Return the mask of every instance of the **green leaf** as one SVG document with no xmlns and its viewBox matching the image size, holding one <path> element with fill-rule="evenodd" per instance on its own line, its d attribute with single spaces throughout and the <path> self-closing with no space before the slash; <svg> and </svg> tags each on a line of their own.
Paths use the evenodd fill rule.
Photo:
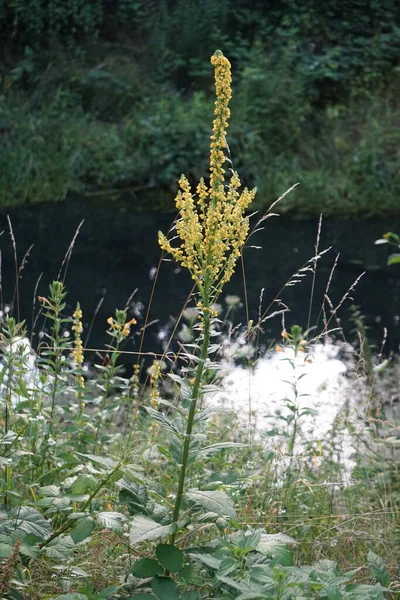
<svg viewBox="0 0 400 600">
<path fill-rule="evenodd" d="M 123 524 L 127 519 L 122 513 L 110 511 L 111 512 L 102 512 L 98 513 L 97 518 L 99 524 L 104 527 L 113 531 L 119 532 L 123 530 Z"/>
<path fill-rule="evenodd" d="M 96 485 L 95 481 L 91 476 L 85 475 L 79 475 L 73 483 L 71 487 L 71 493 L 75 495 L 80 495 L 84 494 L 89 491 L 95 489 Z"/>
<path fill-rule="evenodd" d="M 131 571 L 134 576 L 140 578 L 150 578 L 159 575 L 163 575 L 163 570 L 159 564 L 155 559 L 144 558 L 138 560 L 134 563 Z"/>
<path fill-rule="evenodd" d="M 389 266 L 395 264 L 399 264 L 400 262 L 400 254 L 398 253 L 394 253 L 388 257 L 387 264 Z"/>
<path fill-rule="evenodd" d="M 51 541 L 48 545 L 44 547 L 44 551 L 48 557 L 56 559 L 63 559 L 68 558 L 75 546 L 72 537 L 65 535 L 67 536 L 61 536 Z"/>
<path fill-rule="evenodd" d="M 23 537 L 21 545 L 19 550 L 21 554 L 28 556 L 35 559 L 39 556 L 40 551 L 39 542 L 38 538 L 32 534 L 28 534 Z"/>
<path fill-rule="evenodd" d="M 181 596 L 181 600 L 201 600 L 201 596 L 200 596 L 199 592 L 198 592 L 194 590 L 188 590 Z"/>
<path fill-rule="evenodd" d="M 168 544 L 159 544 L 156 549 L 156 555 L 160 564 L 168 571 L 172 573 L 176 573 L 180 571 L 183 565 L 183 553 L 177 548 Z"/>
<path fill-rule="evenodd" d="M 131 596 L 125 600 L 154 600 L 155 596 L 151 594 L 145 593 L 139 593 L 132 596 Z"/>
<path fill-rule="evenodd" d="M 90 534 L 93 529 L 94 525 L 94 521 L 92 517 L 89 517 L 78 520 L 71 532 L 71 537 L 75 544 L 81 542 L 87 538 Z"/>
<path fill-rule="evenodd" d="M 382 558 L 373 552 L 369 550 L 367 557 L 367 563 L 371 571 L 378 582 L 384 587 L 388 587 L 390 583 L 390 577 L 385 563 Z"/>
<path fill-rule="evenodd" d="M 130 535 L 130 543 L 133 545 L 146 540 L 149 541 L 154 541 L 165 538 L 172 534 L 176 529 L 176 525 L 175 523 L 167 525 L 161 525 L 148 517 L 141 515 L 137 515 L 131 520 Z"/>
<path fill-rule="evenodd" d="M 185 583 L 191 585 L 201 585 L 204 581 L 203 577 L 198 566 L 192 563 L 191 564 L 185 565 L 179 573 L 179 579 Z"/>
<path fill-rule="evenodd" d="M 227 516 L 233 519 L 237 519 L 237 517 L 233 501 L 224 491 L 202 491 L 195 489 L 193 489 L 187 492 L 187 497 L 207 510 L 215 513 L 221 516 Z"/>
<path fill-rule="evenodd" d="M 88 598 L 85 594 L 75 593 L 68 593 L 56 597 L 54 600 L 88 600 Z"/>
<path fill-rule="evenodd" d="M 157 577 L 152 580 L 151 584 L 151 588 L 160 600 L 179 600 L 179 596 L 178 587 L 176 583 L 170 579 L 166 577 Z"/>
<path fill-rule="evenodd" d="M 192 558 L 200 562 L 213 569 L 218 570 L 222 561 L 222 560 L 217 558 L 214 556 L 210 554 L 192 553 L 190 553 L 191 558 Z"/>
<path fill-rule="evenodd" d="M 46 538 L 51 534 L 52 530 L 51 524 L 34 508 L 26 506 L 23 506 L 19 508 L 14 508 L 11 512 L 15 519 L 17 528 L 26 532 L 27 533 L 31 533 L 42 540 Z"/>
<path fill-rule="evenodd" d="M 110 458 L 98 456 L 91 454 L 86 454 L 80 453 L 78 452 L 77 454 L 84 457 L 89 459 L 92 463 L 100 465 L 105 467 L 110 470 L 112 470 L 117 467 L 118 463 L 114 460 Z"/>
<path fill-rule="evenodd" d="M 147 505 L 148 499 L 147 490 L 145 486 L 135 482 L 131 482 L 125 478 L 119 483 L 121 489 L 119 493 L 119 499 L 128 509 L 131 515 L 139 513 L 148 514 Z"/>
<path fill-rule="evenodd" d="M 292 552 L 288 545 L 293 545 L 298 543 L 292 538 L 285 534 L 268 534 L 262 533 L 260 540 L 256 548 L 258 552 L 262 553 L 263 555 L 272 557 L 283 566 L 292 566 Z"/>
<path fill-rule="evenodd" d="M 112 594 L 117 593 L 121 586 L 117 585 L 111 585 L 104 589 L 98 595 L 98 600 L 106 600 L 110 598 Z"/>
<path fill-rule="evenodd" d="M 0 537 L 1 537 L 0 544 L 0 559 L 7 559 L 8 557 L 12 552 L 13 548 L 13 544 L 8 542 L 7 539 L 8 536 L 2 534 Z"/>
</svg>

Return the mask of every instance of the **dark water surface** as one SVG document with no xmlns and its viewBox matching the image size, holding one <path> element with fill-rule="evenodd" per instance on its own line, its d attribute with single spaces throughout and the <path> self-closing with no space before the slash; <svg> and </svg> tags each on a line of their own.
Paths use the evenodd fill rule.
<svg viewBox="0 0 400 600">
<path fill-rule="evenodd" d="M 66 278 L 68 314 L 72 312 L 78 300 L 81 304 L 87 329 L 100 299 L 104 299 L 97 315 L 88 345 L 103 348 L 106 341 L 106 319 L 118 308 L 123 308 L 134 289 L 138 289 L 133 299 L 136 304 L 135 310 L 144 316 L 152 285 L 152 271 L 157 266 L 160 255 L 157 239 L 158 229 L 167 232 L 173 216 L 148 213 L 137 214 L 119 202 L 69 200 L 68 202 L 25 207 L 9 210 L 20 262 L 30 245 L 34 243 L 20 281 L 20 315 L 31 325 L 33 292 L 38 278 L 42 272 L 37 294 L 45 296 L 50 282 L 56 277 L 65 254 L 81 220 L 85 220 L 75 243 Z M 397 349 L 400 336 L 399 320 L 400 310 L 400 268 L 386 266 L 388 251 L 386 246 L 374 246 L 374 241 L 388 230 L 400 232 L 400 220 L 358 219 L 325 219 L 322 226 L 320 249 L 333 247 L 319 262 L 314 296 L 312 324 L 317 318 L 326 285 L 334 259 L 340 251 L 340 256 L 330 289 L 330 298 L 336 305 L 361 272 L 367 271 L 352 294 L 355 304 L 359 305 L 375 342 L 380 342 L 384 326 L 388 329 L 389 348 Z M 251 244 L 262 247 L 258 250 L 249 248 L 245 252 L 246 280 L 251 318 L 257 319 L 260 290 L 264 288 L 264 308 L 277 296 L 291 308 L 286 317 L 287 326 L 294 324 L 307 325 L 312 278 L 310 274 L 296 286 L 279 291 L 293 273 L 313 256 L 317 229 L 317 219 L 299 220 L 280 217 L 266 220 L 263 231 L 252 237 Z M 175 263 L 165 262 L 162 266 L 149 319 L 159 319 L 162 325 L 171 324 L 179 312 L 191 287 L 190 279 Z M 0 217 L 3 233 L 1 237 L 3 302 L 11 304 L 15 285 L 15 271 L 12 246 L 5 212 Z M 226 294 L 236 294 L 243 299 L 244 295 L 242 276 L 239 269 L 226 289 Z M 264 324 L 266 342 L 280 333 L 280 319 L 275 317 Z M 149 328 L 145 350 L 155 350 L 155 342 L 160 343 L 159 324 Z M 340 312 L 346 332 L 351 338 L 350 301 L 346 301 Z M 135 349 L 132 341 L 129 349 Z"/>
</svg>

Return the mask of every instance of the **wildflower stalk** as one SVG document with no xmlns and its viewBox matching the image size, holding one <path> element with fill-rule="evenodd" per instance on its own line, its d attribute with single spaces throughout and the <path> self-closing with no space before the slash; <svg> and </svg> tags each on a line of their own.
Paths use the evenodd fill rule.
<svg viewBox="0 0 400 600">
<path fill-rule="evenodd" d="M 241 184 L 238 174 L 232 170 L 229 183 L 225 183 L 225 167 L 227 145 L 226 136 L 230 114 L 229 103 L 231 96 L 231 65 L 219 50 L 211 57 L 211 62 L 214 67 L 216 98 L 210 148 L 210 176 L 209 187 L 202 178 L 193 194 L 187 177 L 182 175 L 179 181 L 180 190 L 175 198 L 179 214 L 175 227 L 181 245 L 174 246 L 163 233 L 159 232 L 159 246 L 184 267 L 188 269 L 197 289 L 197 305 L 200 310 L 202 341 L 192 391 L 192 396 L 188 413 L 172 521 L 178 522 L 184 493 L 193 427 L 204 374 L 205 364 L 208 355 L 211 332 L 212 318 L 215 314 L 212 305 L 220 294 L 224 285 L 230 280 L 234 271 L 237 259 L 247 238 L 249 225 L 245 212 L 257 193 L 255 189 L 250 191 L 246 188 L 240 193 Z M 170 538 L 171 545 L 175 544 L 175 533 Z"/>
<path fill-rule="evenodd" d="M 197 403 L 199 396 L 203 375 L 205 363 L 207 358 L 210 339 L 211 327 L 211 314 L 207 309 L 204 314 L 203 329 L 203 339 L 193 387 L 192 397 L 189 410 L 182 454 L 182 461 L 178 481 L 178 487 L 175 502 L 173 516 L 173 522 L 177 522 L 179 517 L 185 482 L 188 463 L 190 445 L 194 419 L 196 413 Z M 175 542 L 176 533 L 171 535 L 170 542 L 173 546 Z M 208 308 L 207 303 L 204 308 Z"/>
</svg>

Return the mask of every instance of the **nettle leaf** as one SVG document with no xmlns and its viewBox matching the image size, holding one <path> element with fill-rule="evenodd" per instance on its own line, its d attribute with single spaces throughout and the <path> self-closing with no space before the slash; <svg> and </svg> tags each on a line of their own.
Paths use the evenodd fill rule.
<svg viewBox="0 0 400 600">
<path fill-rule="evenodd" d="M 45 519 L 36 509 L 27 506 L 23 506 L 19 508 L 15 508 L 10 512 L 15 519 L 15 524 L 18 529 L 34 535 L 42 540 L 48 537 L 52 532 L 52 528 L 50 522 Z"/>
<path fill-rule="evenodd" d="M 99 524 L 108 529 L 114 531 L 119 532 L 123 530 L 123 524 L 127 519 L 122 513 L 109 511 L 111 512 L 102 512 L 98 513 L 97 518 Z"/>
<path fill-rule="evenodd" d="M 184 559 L 182 551 L 175 547 L 168 544 L 159 544 L 156 549 L 156 555 L 160 564 L 168 571 L 172 573 L 176 573 L 180 571 L 183 565 L 183 559 Z"/>
<path fill-rule="evenodd" d="M 75 544 L 81 542 L 87 538 L 90 534 L 93 529 L 94 525 L 94 521 L 92 517 L 87 517 L 82 519 L 79 519 L 74 527 L 71 532 L 71 537 Z"/>
<path fill-rule="evenodd" d="M 44 547 L 44 551 L 48 557 L 56 559 L 64 559 L 69 557 L 71 553 L 75 546 L 74 542 L 71 536 L 65 535 L 66 536 L 61 536 L 51 541 L 48 545 Z"/>
<path fill-rule="evenodd" d="M 176 529 L 176 524 L 174 523 L 167 525 L 161 525 L 148 517 L 141 515 L 137 515 L 131 520 L 130 535 L 130 543 L 133 545 L 145 541 L 154 541 L 165 538 L 174 533 Z"/>
<path fill-rule="evenodd" d="M 191 563 L 183 567 L 179 573 L 179 579 L 189 585 L 201 585 L 205 582 L 202 574 L 198 565 Z"/>
<path fill-rule="evenodd" d="M 222 560 L 217 558 L 211 554 L 191 553 L 190 552 L 190 557 L 199 562 L 213 569 L 218 570 L 221 564 Z"/>
<path fill-rule="evenodd" d="M 139 593 L 132 596 L 131 596 L 125 600 L 153 600 L 157 597 L 152 594 L 144 593 Z"/>
<path fill-rule="evenodd" d="M 390 577 L 385 563 L 382 558 L 373 552 L 369 550 L 367 557 L 367 563 L 371 571 L 378 582 L 384 587 L 388 587 L 390 583 Z"/>
<path fill-rule="evenodd" d="M 344 598 L 343 594 L 342 593 L 338 587 L 332 584 L 328 583 L 323 583 L 323 588 L 327 598 L 327 600 L 343 600 Z"/>
<path fill-rule="evenodd" d="M 256 548 L 257 551 L 266 556 L 270 556 L 277 559 L 283 566 L 290 566 L 292 563 L 292 551 L 288 546 L 299 543 L 289 536 L 284 534 L 268 534 L 262 533 L 260 540 Z"/>
<path fill-rule="evenodd" d="M 208 511 L 213 512 L 221 516 L 227 516 L 233 519 L 237 519 L 237 517 L 233 501 L 224 491 L 204 491 L 193 489 L 187 492 L 187 497 L 191 500 L 200 505 Z"/>
<path fill-rule="evenodd" d="M 385 596 L 380 585 L 373 586 L 364 584 L 356 584 L 352 585 L 347 585 L 346 590 L 345 600 L 385 600 Z"/>
<path fill-rule="evenodd" d="M 159 563 L 154 559 L 146 558 L 137 560 L 132 567 L 131 572 L 135 577 L 140 578 L 150 578 L 159 575 L 163 575 L 163 570 Z"/>
<path fill-rule="evenodd" d="M 144 407 L 145 409 L 155 422 L 159 424 L 163 429 L 175 435 L 179 435 L 179 431 L 171 420 L 168 416 L 150 407 Z"/>
<path fill-rule="evenodd" d="M 175 582 L 170 579 L 166 577 L 155 577 L 151 583 L 151 587 L 157 597 L 161 600 L 179 600 L 179 595 L 178 586 Z"/>
</svg>

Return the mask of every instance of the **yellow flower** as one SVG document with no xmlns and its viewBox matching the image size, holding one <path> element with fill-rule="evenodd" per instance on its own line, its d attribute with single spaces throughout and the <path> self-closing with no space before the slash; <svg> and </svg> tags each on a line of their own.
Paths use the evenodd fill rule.
<svg viewBox="0 0 400 600">
<path fill-rule="evenodd" d="M 226 132 L 230 115 L 229 104 L 231 97 L 231 64 L 218 50 L 211 59 L 215 72 L 216 98 L 210 148 L 210 181 L 208 187 L 202 178 L 194 195 L 186 178 L 183 174 L 178 182 L 180 187 L 176 199 L 176 206 L 180 213 L 175 227 L 177 235 L 181 241 L 180 246 L 173 246 L 163 233 L 159 232 L 159 243 L 161 248 L 172 255 L 176 261 L 189 270 L 201 294 L 216 297 L 234 272 L 235 265 L 248 234 L 249 224 L 245 212 L 255 196 L 256 190 L 249 191 L 246 187 L 240 194 L 241 183 L 237 173 L 233 171 L 229 183 L 225 184 L 225 173 L 224 164 L 226 160 L 225 151 L 227 147 Z"/>
<path fill-rule="evenodd" d="M 81 333 L 83 332 L 83 326 L 81 321 L 83 314 L 81 309 L 79 303 L 78 303 L 75 310 L 73 314 L 73 322 L 72 329 L 75 335 L 74 344 L 74 348 L 72 353 L 74 362 L 78 368 L 82 367 L 84 360 L 83 349 L 83 345 L 81 337 Z M 84 388 L 84 379 L 82 375 L 77 375 L 77 383 L 79 387 Z"/>
</svg>

